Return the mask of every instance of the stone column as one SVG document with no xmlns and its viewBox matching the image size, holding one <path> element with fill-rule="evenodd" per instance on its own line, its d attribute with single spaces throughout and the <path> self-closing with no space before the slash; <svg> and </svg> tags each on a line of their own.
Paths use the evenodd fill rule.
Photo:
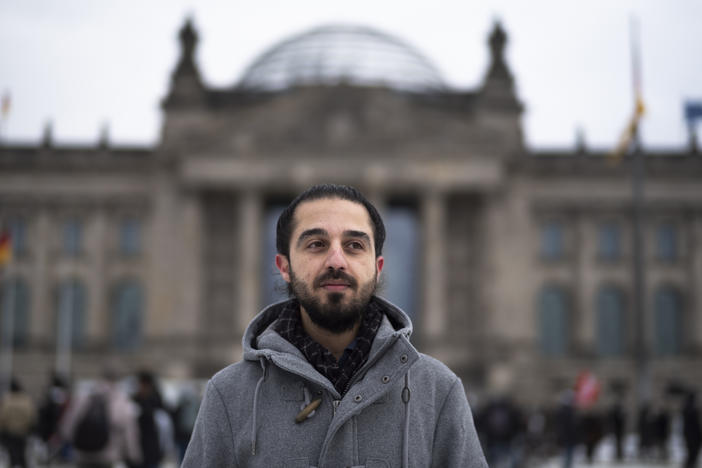
<svg viewBox="0 0 702 468">
<path fill-rule="evenodd" d="M 571 244 L 567 243 L 566 254 L 572 255 L 573 279 L 570 330 L 572 341 L 571 351 L 579 352 L 584 351 L 593 351 L 596 346 L 596 314 L 593 314 L 593 303 L 592 299 L 595 294 L 592 273 L 592 266 L 589 260 L 595 255 L 595 250 L 591 248 L 588 241 L 597 237 L 588 236 L 588 223 L 584 212 L 576 212 L 572 223 L 565 223 L 573 226 L 574 230 Z"/>
<path fill-rule="evenodd" d="M 30 238 L 33 243 L 32 255 L 35 255 L 34 261 L 36 267 L 33 274 L 30 304 L 30 336 L 38 341 L 52 341 L 56 332 L 53 326 L 56 307 L 52 292 L 52 284 L 49 271 L 49 257 L 53 239 L 56 234 L 52 232 L 49 217 L 49 211 L 46 206 L 38 210 L 35 235 Z"/>
<path fill-rule="evenodd" d="M 183 287 L 179 282 L 179 263 L 180 247 L 176 234 L 180 227 L 177 220 L 180 209 L 176 185 L 174 177 L 166 171 L 161 170 L 153 179 L 152 184 L 153 203 L 152 214 L 149 220 L 149 238 L 144 250 L 149 253 L 149 258 L 146 277 L 147 291 L 146 304 L 147 310 L 143 327 L 145 344 L 163 335 L 162 324 L 169 323 L 173 320 L 173 311 L 177 309 L 177 304 L 180 299 L 180 295 L 174 294 L 174 290 L 179 290 Z"/>
<path fill-rule="evenodd" d="M 429 339 L 440 337 L 446 332 L 447 322 L 445 275 L 446 270 L 445 249 L 446 242 L 445 223 L 445 200 L 443 194 L 436 190 L 431 190 L 424 194 L 421 201 L 422 239 L 424 259 L 423 264 L 422 286 L 423 284 L 421 319 L 420 317 L 422 335 Z"/>
<path fill-rule="evenodd" d="M 181 293 L 182 303 L 177 311 L 178 315 L 172 327 L 177 336 L 186 336 L 194 330 L 200 330 L 206 327 L 206 318 L 202 300 L 203 257 L 202 212 L 201 199 L 197 191 L 187 191 L 181 196 L 181 234 L 182 249 L 181 278 L 180 283 L 182 287 Z"/>
<path fill-rule="evenodd" d="M 261 194 L 254 190 L 247 190 L 241 194 L 239 215 L 240 249 L 241 247 L 238 279 L 239 287 L 238 319 L 237 324 L 239 330 L 242 334 L 253 316 L 259 311 L 261 271 L 261 254 L 262 244 L 261 240 L 262 204 Z"/>
<path fill-rule="evenodd" d="M 92 262 L 87 269 L 89 273 L 86 278 L 86 288 L 88 292 L 85 321 L 87 326 L 85 330 L 88 340 L 111 344 L 111 338 L 109 334 L 111 330 L 109 303 L 109 294 L 106 275 L 106 254 L 114 251 L 113 244 L 108 243 L 108 219 L 103 205 L 97 205 L 95 209 L 95 215 L 92 221 L 89 216 L 85 224 L 89 234 L 86 238 L 86 252 L 88 257 Z M 116 236 L 110 236 L 109 240 L 114 241 Z"/>
</svg>

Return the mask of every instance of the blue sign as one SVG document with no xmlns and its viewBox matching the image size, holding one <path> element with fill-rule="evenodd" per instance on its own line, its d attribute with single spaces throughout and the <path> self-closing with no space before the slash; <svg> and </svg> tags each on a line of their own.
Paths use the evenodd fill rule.
<svg viewBox="0 0 702 468">
<path fill-rule="evenodd" d="M 685 103 L 685 119 L 691 124 L 696 120 L 702 118 L 702 101 L 695 102 L 689 101 Z"/>
</svg>

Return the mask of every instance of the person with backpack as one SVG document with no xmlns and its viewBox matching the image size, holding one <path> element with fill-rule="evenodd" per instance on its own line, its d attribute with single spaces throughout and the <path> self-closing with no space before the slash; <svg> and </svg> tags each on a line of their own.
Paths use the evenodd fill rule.
<svg viewBox="0 0 702 468">
<path fill-rule="evenodd" d="M 10 460 L 10 467 L 19 467 L 23 468 L 27 466 L 26 455 L 27 440 L 36 422 L 36 410 L 35 405 L 30 396 L 25 393 L 17 380 L 11 379 L 10 392 L 6 393 L 0 402 L 0 437 L 8 452 Z"/>
<path fill-rule="evenodd" d="M 75 453 L 78 468 L 107 468 L 118 462 L 130 464 L 140 463 L 142 458 L 139 442 L 139 435 L 137 423 L 137 409 L 128 396 L 119 386 L 116 373 L 109 369 L 104 372 L 103 379 L 99 381 L 86 393 L 77 395 L 70 405 L 62 422 L 61 435 L 72 443 Z"/>
</svg>

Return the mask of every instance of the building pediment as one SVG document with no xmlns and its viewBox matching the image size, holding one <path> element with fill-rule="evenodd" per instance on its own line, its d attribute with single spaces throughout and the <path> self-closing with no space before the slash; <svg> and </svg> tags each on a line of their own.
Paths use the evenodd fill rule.
<svg viewBox="0 0 702 468">
<path fill-rule="evenodd" d="M 167 114 L 163 142 L 164 148 L 175 147 L 195 152 L 214 151 L 241 158 L 258 157 L 262 154 L 316 154 L 358 152 L 380 149 L 390 155 L 400 153 L 407 155 L 438 151 L 446 157 L 458 157 L 487 148 L 515 148 L 521 145 L 516 114 L 490 120 L 476 116 L 473 95 L 469 93 L 412 94 L 384 88 L 343 85 L 305 86 L 274 93 L 252 95 L 247 99 L 224 95 L 214 96 L 210 106 L 194 109 L 173 111 Z"/>
</svg>

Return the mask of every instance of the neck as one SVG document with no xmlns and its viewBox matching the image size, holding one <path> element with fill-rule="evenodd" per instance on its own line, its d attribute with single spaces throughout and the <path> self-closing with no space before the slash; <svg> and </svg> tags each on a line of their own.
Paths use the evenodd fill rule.
<svg viewBox="0 0 702 468">
<path fill-rule="evenodd" d="M 301 305 L 301 317 L 303 328 L 311 338 L 330 351 L 334 357 L 339 361 L 344 351 L 355 338 L 360 327 L 360 321 L 355 324 L 352 329 L 338 333 L 331 332 L 314 324 L 307 313 Z"/>
</svg>

